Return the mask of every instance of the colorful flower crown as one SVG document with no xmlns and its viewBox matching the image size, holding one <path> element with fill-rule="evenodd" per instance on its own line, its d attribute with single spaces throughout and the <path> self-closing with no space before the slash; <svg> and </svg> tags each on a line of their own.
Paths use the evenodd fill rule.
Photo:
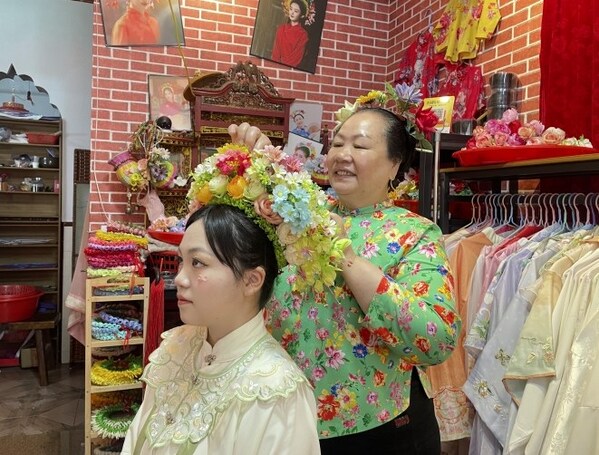
<svg viewBox="0 0 599 455">
<path fill-rule="evenodd" d="M 292 284 L 294 290 L 303 291 L 312 288 L 318 291 L 333 284 L 343 256 L 343 251 L 349 244 L 349 240 L 336 238 L 337 227 L 327 208 L 327 196 L 311 179 L 310 175 L 302 169 L 302 163 L 295 157 L 287 155 L 278 147 L 268 146 L 263 150 L 249 151 L 247 147 L 235 144 L 225 144 L 194 169 L 188 196 L 190 213 L 207 204 L 216 203 L 231 205 L 239 208 L 263 230 L 274 244 L 278 263 L 281 268 L 287 264 L 296 265 L 298 270 L 297 279 Z"/>
<path fill-rule="evenodd" d="M 344 106 L 335 112 L 337 123 L 335 130 L 354 113 L 362 109 L 376 107 L 381 107 L 395 113 L 399 117 L 405 120 L 407 133 L 416 139 L 418 149 L 422 151 L 432 151 L 432 145 L 425 135 L 434 131 L 438 121 L 438 117 L 431 108 L 423 109 L 422 96 L 420 89 L 415 86 L 404 83 L 394 86 L 386 82 L 384 92 L 379 90 L 372 90 L 367 94 L 358 97 L 353 104 L 345 101 Z"/>
</svg>

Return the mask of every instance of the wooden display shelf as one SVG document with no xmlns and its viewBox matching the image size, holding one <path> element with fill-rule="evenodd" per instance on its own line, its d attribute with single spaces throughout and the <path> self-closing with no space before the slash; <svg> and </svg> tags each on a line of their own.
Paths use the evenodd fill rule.
<svg viewBox="0 0 599 455">
<path fill-rule="evenodd" d="M 137 389 L 141 389 L 144 384 L 140 381 L 130 384 L 122 384 L 106 386 L 91 385 L 89 391 L 91 393 L 104 393 L 111 392 L 128 390 Z"/>
<path fill-rule="evenodd" d="M 116 341 L 112 340 L 106 341 L 94 340 L 90 343 L 92 348 L 101 348 L 110 347 L 121 346 L 125 344 L 125 340 L 118 340 Z M 144 341 L 143 337 L 132 337 L 126 341 L 126 345 L 143 345 Z"/>
</svg>

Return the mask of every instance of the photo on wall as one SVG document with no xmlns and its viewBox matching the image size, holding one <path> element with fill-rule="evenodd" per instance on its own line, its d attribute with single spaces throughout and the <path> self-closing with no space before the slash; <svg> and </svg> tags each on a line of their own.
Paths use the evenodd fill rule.
<svg viewBox="0 0 599 455">
<path fill-rule="evenodd" d="M 106 46 L 172 46 L 180 44 L 185 45 L 180 5 L 180 0 L 159 1 L 139 0 L 100 0 L 100 3 Z"/>
<path fill-rule="evenodd" d="M 150 119 L 155 120 L 164 116 L 168 117 L 171 121 L 171 129 L 175 131 L 182 131 L 191 130 L 191 121 L 190 104 L 184 97 L 183 93 L 188 84 L 188 79 L 183 76 L 175 76 L 157 75 L 149 74 L 148 80 L 150 111 Z"/>
<path fill-rule="evenodd" d="M 308 138 L 314 141 L 321 142 L 321 129 L 323 110 L 322 104 L 303 101 L 294 101 L 290 107 L 290 115 L 289 130 L 290 132 L 303 137 Z"/>
<path fill-rule="evenodd" d="M 250 54 L 262 58 L 310 73 L 315 73 L 327 5 L 327 0 L 259 0 L 251 47 Z"/>
</svg>

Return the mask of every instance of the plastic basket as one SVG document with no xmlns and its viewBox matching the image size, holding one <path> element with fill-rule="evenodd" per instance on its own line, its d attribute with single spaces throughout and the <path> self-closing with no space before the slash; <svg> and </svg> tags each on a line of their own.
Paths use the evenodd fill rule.
<svg viewBox="0 0 599 455">
<path fill-rule="evenodd" d="M 32 286 L 24 285 L 0 285 L 0 323 L 18 322 L 30 319 L 36 312 L 39 299 L 44 293 Z"/>
<path fill-rule="evenodd" d="M 177 253 L 173 251 L 165 251 L 161 252 L 154 252 L 150 254 L 151 264 L 157 272 L 161 274 L 168 273 L 172 273 L 176 274 L 178 272 L 179 264 L 179 257 Z"/>
</svg>

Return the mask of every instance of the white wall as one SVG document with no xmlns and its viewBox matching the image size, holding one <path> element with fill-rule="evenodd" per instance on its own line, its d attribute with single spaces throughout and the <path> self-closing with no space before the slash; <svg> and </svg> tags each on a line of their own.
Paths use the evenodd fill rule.
<svg viewBox="0 0 599 455">
<path fill-rule="evenodd" d="M 90 149 L 91 103 L 92 45 L 93 5 L 83 2 L 68 0 L 0 0 L 0 40 L 2 47 L 0 54 L 0 71 L 7 72 L 12 63 L 17 73 L 29 75 L 37 86 L 43 87 L 49 94 L 51 102 L 60 110 L 63 121 L 63 181 L 62 188 L 63 222 L 73 222 L 73 162 L 75 148 Z M 72 258 L 72 228 L 66 227 L 63 237 L 63 272 L 63 299 L 68 293 L 71 280 Z M 70 341 L 66 329 L 67 311 L 63 311 L 62 362 L 68 362 Z"/>
</svg>

